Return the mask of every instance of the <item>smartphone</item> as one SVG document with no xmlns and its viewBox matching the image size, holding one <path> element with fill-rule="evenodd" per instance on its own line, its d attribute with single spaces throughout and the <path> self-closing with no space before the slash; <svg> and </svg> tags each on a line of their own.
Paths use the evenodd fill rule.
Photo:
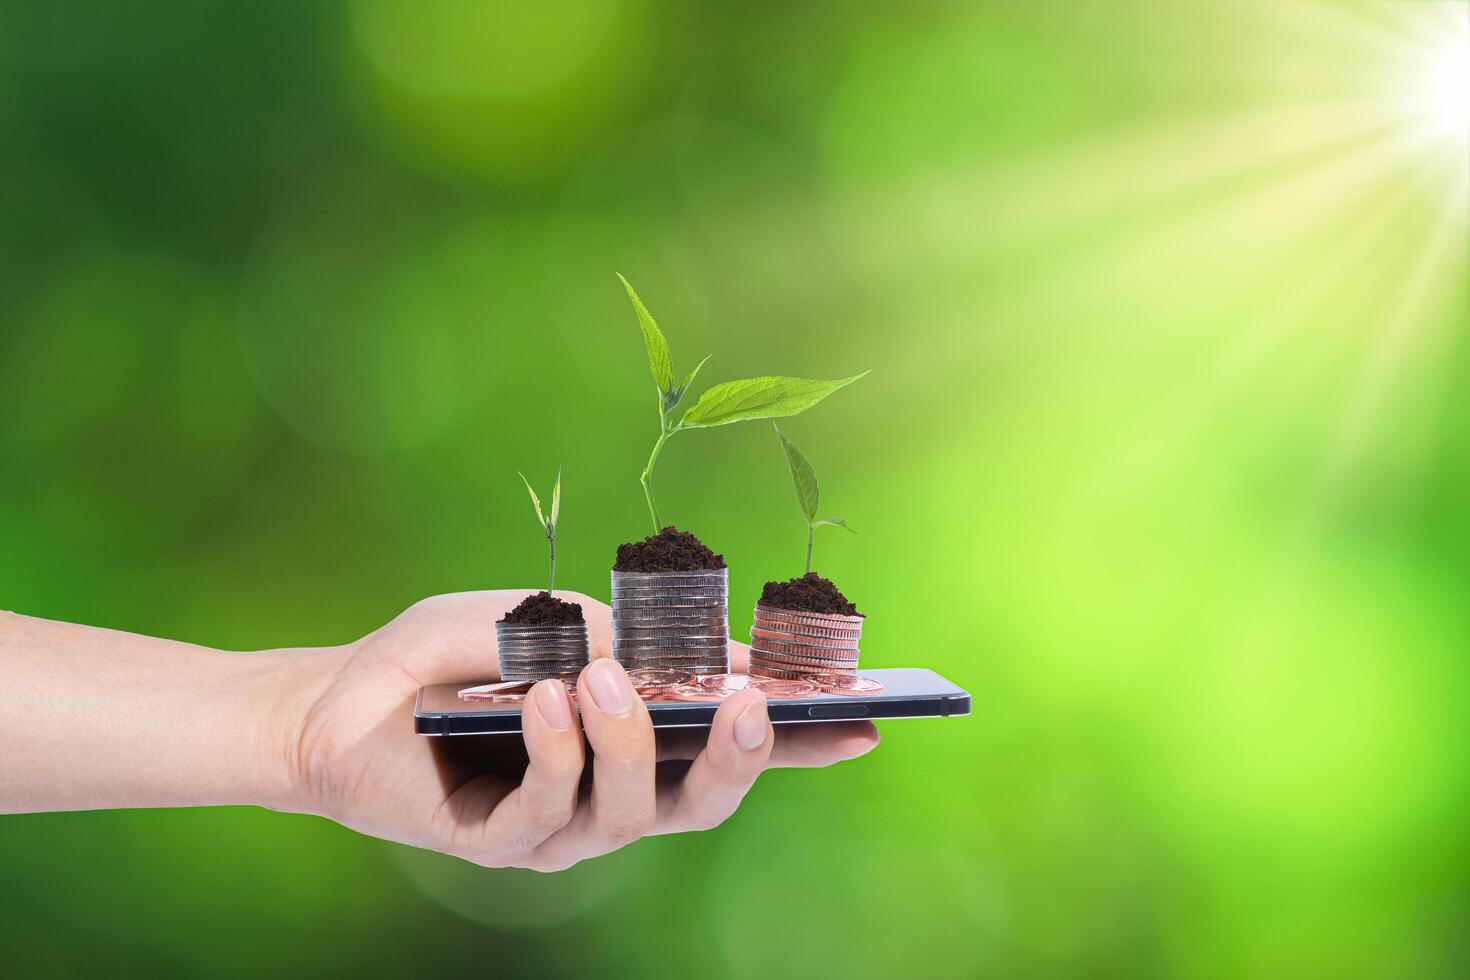
<svg viewBox="0 0 1470 980">
<path fill-rule="evenodd" d="M 970 714 L 971 695 L 933 671 L 920 668 L 895 668 L 857 671 L 883 685 L 882 690 L 862 695 L 817 694 L 798 698 L 768 700 L 768 714 L 773 725 L 826 721 L 956 717 Z M 458 694 L 467 684 L 440 684 L 420 688 L 415 708 L 416 730 L 421 735 L 441 736 L 520 733 L 521 727 L 520 704 L 501 704 L 462 700 Z M 709 727 L 720 702 L 693 702 L 654 698 L 646 702 L 654 728 Z"/>
</svg>

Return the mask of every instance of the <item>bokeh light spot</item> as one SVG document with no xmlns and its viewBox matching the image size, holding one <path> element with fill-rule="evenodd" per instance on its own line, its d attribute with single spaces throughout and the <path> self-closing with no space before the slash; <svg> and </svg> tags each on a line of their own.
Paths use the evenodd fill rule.
<svg viewBox="0 0 1470 980">
<path fill-rule="evenodd" d="M 568 81 L 597 51 L 614 24 L 620 0 L 578 0 L 573 4 L 542 5 L 490 4 L 465 0 L 437 0 L 427 3 L 404 0 L 355 0 L 350 7 L 354 34 L 363 52 L 384 74 L 407 89 L 430 94 L 484 94 L 521 95 L 542 92 Z"/>
<path fill-rule="evenodd" d="M 350 6 L 350 39 L 358 57 L 348 59 L 349 82 L 362 101 L 369 125 L 410 162 L 434 173 L 470 176 L 493 182 L 534 182 L 555 171 L 600 135 L 611 134 L 649 73 L 651 35 L 647 12 L 640 0 L 579 0 L 570 6 L 481 4 L 460 0 L 437 0 L 428 4 L 391 0 L 358 0 Z"/>
<path fill-rule="evenodd" d="M 531 929 L 554 925 L 587 915 L 607 904 L 627 883 L 635 870 L 636 855 L 621 854 L 583 863 L 569 870 L 551 876 L 520 868 L 487 869 L 443 854 L 400 847 L 392 849 L 395 861 L 407 877 L 430 899 L 461 916 L 502 929 Z"/>
</svg>

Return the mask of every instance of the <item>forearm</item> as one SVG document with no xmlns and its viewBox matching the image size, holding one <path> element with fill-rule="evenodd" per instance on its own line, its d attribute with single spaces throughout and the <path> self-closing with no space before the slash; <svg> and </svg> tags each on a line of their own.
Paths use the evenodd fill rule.
<svg viewBox="0 0 1470 980">
<path fill-rule="evenodd" d="M 287 810 L 300 807 L 300 790 L 291 757 L 299 721 L 326 681 L 332 650 L 226 653 L 194 645 L 0 612 L 0 812 L 253 803 Z"/>
</svg>

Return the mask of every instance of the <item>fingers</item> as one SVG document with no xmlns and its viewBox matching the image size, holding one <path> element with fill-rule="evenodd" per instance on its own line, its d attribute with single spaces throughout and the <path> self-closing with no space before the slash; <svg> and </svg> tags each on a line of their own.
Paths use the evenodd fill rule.
<svg viewBox="0 0 1470 980">
<path fill-rule="evenodd" d="M 864 755 L 879 743 L 878 731 L 871 722 L 846 721 L 841 722 L 789 724 L 775 726 L 775 740 L 766 768 L 796 767 L 803 768 L 823 767 Z M 701 729 L 663 733 L 659 739 L 659 761 L 694 759 L 705 746 L 708 737 Z"/>
<path fill-rule="evenodd" d="M 697 755 L 684 778 L 663 791 L 659 804 L 655 834 L 710 829 L 719 825 L 734 812 L 756 778 L 766 766 L 775 738 L 767 713 L 765 695 L 757 691 L 742 691 L 726 699 L 717 712 L 711 726 L 706 747 Z"/>
<path fill-rule="evenodd" d="M 584 859 L 613 851 L 648 833 L 669 833 L 713 828 L 732 815 L 761 771 L 772 766 L 823 766 L 866 753 L 878 742 L 877 730 L 868 722 L 851 722 L 773 726 L 768 719 L 765 694 L 754 690 L 738 692 L 719 706 L 710 729 L 656 740 L 646 707 L 617 661 L 601 657 L 588 665 L 578 680 L 581 726 L 559 681 L 542 681 L 534 687 L 523 708 L 523 727 L 529 764 L 522 783 L 489 811 L 474 859 L 487 864 L 514 864 L 544 871 L 562 870 Z M 685 775 L 660 789 L 656 785 L 656 762 L 694 758 Z M 594 756 L 592 788 L 579 796 L 579 784 L 584 765 L 583 731 Z M 461 815 L 490 810 L 477 798 L 475 806 L 458 806 Z"/>
<path fill-rule="evenodd" d="M 736 673 L 749 673 L 749 646 L 732 640 L 728 644 L 730 671 Z"/>
<path fill-rule="evenodd" d="M 652 726 L 645 706 L 619 663 L 606 658 L 595 660 L 583 670 L 577 684 L 583 727 L 593 754 L 593 783 L 588 804 L 580 808 L 569 824 L 538 848 L 536 867 L 549 870 L 567 866 L 588 857 L 613 851 L 651 831 L 656 815 L 655 775 L 656 749 Z"/>
<path fill-rule="evenodd" d="M 572 820 L 576 811 L 579 784 L 584 762 L 581 731 L 564 685 L 558 680 L 542 680 L 532 688 L 522 707 L 522 724 L 529 763 L 520 784 L 495 807 L 484 824 L 482 850 L 496 864 L 518 863 Z"/>
<path fill-rule="evenodd" d="M 590 810 L 594 830 L 609 844 L 618 847 L 645 834 L 653 823 L 655 807 L 654 788 L 655 750 L 652 727 L 647 710 L 619 663 L 610 659 L 595 662 L 584 669 L 578 690 L 585 690 L 592 710 L 585 714 L 584 723 L 594 755 L 594 778 Z"/>
<path fill-rule="evenodd" d="M 879 742 L 878 729 L 870 722 L 849 721 L 832 723 L 784 725 L 780 729 L 778 744 L 773 754 L 772 766 L 810 768 L 823 767 L 861 756 L 872 750 Z"/>
</svg>

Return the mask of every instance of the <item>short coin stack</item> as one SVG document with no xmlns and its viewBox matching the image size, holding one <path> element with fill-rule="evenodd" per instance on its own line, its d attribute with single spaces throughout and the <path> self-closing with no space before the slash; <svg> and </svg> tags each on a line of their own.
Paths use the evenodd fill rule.
<svg viewBox="0 0 1470 980">
<path fill-rule="evenodd" d="M 728 569 L 722 568 L 693 571 L 611 572 L 613 655 L 625 668 L 660 667 L 680 669 L 695 674 L 716 674 L 728 672 Z"/>
<path fill-rule="evenodd" d="M 750 673 L 769 677 L 797 679 L 819 674 L 856 674 L 863 617 L 780 609 L 757 603 L 754 609 L 754 622 L 751 633 Z"/>
<path fill-rule="evenodd" d="M 496 622 L 496 631 L 500 674 L 504 681 L 534 681 L 546 678 L 574 680 L 589 661 L 588 630 L 585 622 L 565 625 L 539 625 Z"/>
</svg>

